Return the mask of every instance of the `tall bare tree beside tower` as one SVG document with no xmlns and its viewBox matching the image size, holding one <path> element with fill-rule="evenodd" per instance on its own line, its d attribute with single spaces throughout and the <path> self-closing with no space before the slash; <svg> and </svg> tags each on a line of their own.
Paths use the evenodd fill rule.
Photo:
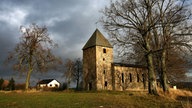
<svg viewBox="0 0 192 108">
<path fill-rule="evenodd" d="M 185 47 L 189 49 L 191 48 L 188 38 L 179 37 L 178 35 L 174 35 L 179 32 L 177 31 L 182 31 L 186 27 L 183 23 L 187 21 L 190 17 L 190 13 L 186 7 L 185 9 L 185 0 L 181 1 L 169 0 L 121 0 L 119 1 L 111 2 L 110 6 L 105 8 L 102 12 L 103 14 L 101 21 L 103 23 L 104 27 L 112 37 L 111 39 L 115 45 L 120 47 L 122 53 L 132 52 L 134 51 L 134 48 L 140 49 L 145 57 L 146 62 L 148 69 L 148 76 L 149 86 L 148 90 L 150 94 L 157 94 L 156 83 L 156 74 L 154 62 L 154 54 L 158 52 L 158 56 L 160 57 L 161 74 L 163 78 L 163 84 L 166 86 L 167 79 L 166 74 L 167 51 L 171 49 L 176 48 L 174 49 Z M 180 24 L 184 26 L 182 29 L 178 30 Z M 166 92 L 167 90 L 165 87 L 164 89 Z M 183 39 L 183 41 L 180 40 Z M 122 49 L 127 49 L 125 50 Z"/>
<path fill-rule="evenodd" d="M 152 8 L 154 4 L 157 1 L 141 0 L 123 0 L 121 1 L 116 1 L 115 3 L 111 3 L 110 7 L 108 8 L 106 7 L 103 12 L 105 17 L 102 20 L 103 23 L 105 28 L 111 35 L 117 45 L 129 47 L 131 49 L 133 44 L 138 44 L 142 48 L 145 53 L 148 67 L 149 75 L 148 73 L 149 79 L 149 93 L 153 94 L 157 94 L 156 83 L 153 61 L 152 53 L 152 49 L 150 45 L 151 40 L 152 36 L 150 30 L 151 32 L 152 26 L 158 21 L 154 21 L 157 19 L 152 17 L 157 17 L 152 14 Z"/>
</svg>

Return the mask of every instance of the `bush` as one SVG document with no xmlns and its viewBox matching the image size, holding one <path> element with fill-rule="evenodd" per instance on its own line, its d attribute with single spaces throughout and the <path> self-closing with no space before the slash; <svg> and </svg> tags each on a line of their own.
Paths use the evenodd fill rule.
<svg viewBox="0 0 192 108">
<path fill-rule="evenodd" d="M 18 90 L 25 90 L 25 84 L 17 84 L 16 86 L 15 84 L 15 89 Z"/>
<path fill-rule="evenodd" d="M 8 89 L 9 90 L 15 90 L 15 82 L 13 78 L 12 77 L 10 81 L 9 79 L 9 83 L 7 87 Z"/>
<path fill-rule="evenodd" d="M 67 83 L 63 83 L 63 84 L 61 88 L 62 90 L 66 90 L 67 88 Z"/>
</svg>

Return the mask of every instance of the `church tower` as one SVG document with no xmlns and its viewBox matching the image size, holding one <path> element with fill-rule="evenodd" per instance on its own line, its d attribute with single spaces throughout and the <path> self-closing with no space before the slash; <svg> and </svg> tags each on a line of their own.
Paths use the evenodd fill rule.
<svg viewBox="0 0 192 108">
<path fill-rule="evenodd" d="M 83 86 L 85 90 L 112 90 L 112 80 L 111 65 L 113 62 L 113 48 L 111 44 L 109 42 L 97 28 L 85 45 L 82 50 L 83 50 Z"/>
</svg>

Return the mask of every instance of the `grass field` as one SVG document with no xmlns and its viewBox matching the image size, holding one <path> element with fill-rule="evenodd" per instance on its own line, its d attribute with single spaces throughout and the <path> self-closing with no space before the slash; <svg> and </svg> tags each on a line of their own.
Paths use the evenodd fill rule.
<svg viewBox="0 0 192 108">
<path fill-rule="evenodd" d="M 192 104 L 191 100 L 190 99 L 186 100 L 182 100 L 182 98 L 179 100 L 173 99 L 169 97 L 148 95 L 147 92 L 132 92 L 134 91 L 122 92 L 107 91 L 97 92 L 72 92 L 68 91 L 60 92 L 15 92 L 17 91 L 9 92 L 2 92 L 4 91 L 0 92 L 0 108 L 182 108 L 182 107 L 186 108 L 190 108 Z"/>
</svg>

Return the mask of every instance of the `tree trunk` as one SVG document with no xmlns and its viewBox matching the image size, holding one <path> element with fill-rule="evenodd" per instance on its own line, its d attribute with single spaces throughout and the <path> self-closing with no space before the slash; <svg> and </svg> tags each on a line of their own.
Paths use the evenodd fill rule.
<svg viewBox="0 0 192 108">
<path fill-rule="evenodd" d="M 147 56 L 146 59 L 147 57 L 148 72 L 148 90 L 149 94 L 158 95 L 157 88 L 156 78 L 154 69 L 153 60 L 153 56 L 150 45 L 150 38 L 149 40 L 150 36 L 149 34 L 146 38 L 145 36 L 146 47 L 147 51 L 148 52 L 146 56 Z"/>
<path fill-rule="evenodd" d="M 25 90 L 28 90 L 29 89 L 30 81 L 30 77 L 33 70 L 34 69 L 30 68 L 27 74 L 27 76 L 25 84 Z"/>
<path fill-rule="evenodd" d="M 80 72 L 80 68 L 78 63 L 77 65 L 77 77 L 76 75 L 77 79 L 76 78 L 77 81 L 76 90 L 79 90 L 79 82 Z"/>
<path fill-rule="evenodd" d="M 143 85 L 144 89 L 147 89 L 146 84 L 146 73 L 145 73 L 142 75 L 143 79 Z"/>
<path fill-rule="evenodd" d="M 152 2 L 149 1 L 151 0 L 146 0 L 147 18 L 148 22 L 145 22 L 145 26 L 143 27 L 147 28 L 147 30 L 148 30 L 147 33 L 148 31 L 147 35 L 144 35 L 146 44 L 146 47 L 145 45 L 147 52 L 147 57 L 148 73 L 148 77 L 149 83 L 148 81 L 149 87 L 148 85 L 149 89 L 148 90 L 149 94 L 158 95 L 157 88 L 156 78 L 155 73 L 153 61 L 153 54 L 151 49 L 152 47 L 150 43 L 151 43 L 152 39 L 151 39 L 152 37 L 151 32 L 148 26 L 153 24 L 154 23 L 152 19 Z"/>
<path fill-rule="evenodd" d="M 155 75 L 153 63 L 152 53 L 150 52 L 147 56 L 148 71 L 148 81 L 149 79 L 148 86 L 148 90 L 149 94 L 158 95 L 157 90 L 156 78 Z"/>
<path fill-rule="evenodd" d="M 68 79 L 67 84 L 67 89 L 69 89 L 71 81 L 72 80 Z"/>
<path fill-rule="evenodd" d="M 165 48 L 162 52 L 162 62 L 161 60 L 162 66 L 161 64 L 162 68 L 162 72 L 161 76 L 162 78 L 161 77 L 163 90 L 165 92 L 169 92 L 169 87 L 167 81 L 168 83 L 167 79 L 166 70 L 166 50 Z"/>
<path fill-rule="evenodd" d="M 30 56 L 28 62 L 29 69 L 27 75 L 26 81 L 25 90 L 28 90 L 29 89 L 30 81 L 30 77 L 33 70 L 32 64 L 32 60 L 33 50 L 31 48 L 30 52 Z"/>
<path fill-rule="evenodd" d="M 77 79 L 76 88 L 76 90 L 79 90 L 79 79 Z"/>
</svg>

